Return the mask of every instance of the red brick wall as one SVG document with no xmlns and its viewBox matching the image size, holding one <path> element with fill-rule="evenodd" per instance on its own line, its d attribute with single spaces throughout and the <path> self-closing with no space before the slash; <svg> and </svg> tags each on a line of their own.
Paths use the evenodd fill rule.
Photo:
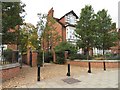
<svg viewBox="0 0 120 90">
<path fill-rule="evenodd" d="M 33 50 L 32 55 L 32 66 L 36 66 L 37 64 L 37 52 L 34 52 Z M 30 65 L 30 50 L 28 49 L 27 53 L 27 57 L 26 55 L 23 59 L 25 58 L 24 62 L 26 63 L 24 64 Z"/>
<path fill-rule="evenodd" d="M 13 44 L 7 44 L 7 48 L 14 50 L 17 50 L 17 45 Z"/>
<path fill-rule="evenodd" d="M 26 64 L 29 65 L 30 63 L 30 49 L 28 47 L 27 52 L 27 59 Z"/>
<path fill-rule="evenodd" d="M 75 65 L 79 65 L 81 67 L 88 67 L 88 62 L 84 61 L 68 61 L 67 64 L 70 63 L 68 64 Z M 105 64 L 107 69 L 108 68 L 118 68 L 119 67 L 120 69 L 120 66 L 117 64 L 120 64 L 120 61 L 119 63 L 117 62 L 106 62 Z M 96 68 L 103 68 L 103 62 L 91 62 L 91 67 Z"/>
<path fill-rule="evenodd" d="M 48 16 L 52 16 L 53 18 L 54 12 L 53 8 L 52 7 L 48 12 Z"/>
<path fill-rule="evenodd" d="M 37 54 L 38 53 L 34 52 L 32 54 L 32 66 L 37 66 Z"/>
<path fill-rule="evenodd" d="M 63 40 L 66 41 L 66 28 L 63 27 Z"/>
<path fill-rule="evenodd" d="M 3 81 L 4 81 L 14 77 L 19 74 L 20 70 L 20 67 L 13 67 L 15 68 L 11 68 L 0 70 L 1 75 L 0 73 L 0 78 L 1 76 Z"/>
<path fill-rule="evenodd" d="M 65 25 L 66 24 L 65 21 L 65 17 L 64 17 L 60 20 L 59 21 Z"/>
</svg>

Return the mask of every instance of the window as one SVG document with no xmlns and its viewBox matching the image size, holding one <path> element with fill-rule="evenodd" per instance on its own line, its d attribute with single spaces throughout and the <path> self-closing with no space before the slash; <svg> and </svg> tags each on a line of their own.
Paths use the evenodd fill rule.
<svg viewBox="0 0 120 90">
<path fill-rule="evenodd" d="M 74 19 L 75 18 L 71 16 L 70 19 L 70 24 L 74 24 L 75 23 Z"/>
<path fill-rule="evenodd" d="M 67 18 L 67 22 L 71 21 L 70 20 L 70 16 L 68 14 Z"/>
</svg>

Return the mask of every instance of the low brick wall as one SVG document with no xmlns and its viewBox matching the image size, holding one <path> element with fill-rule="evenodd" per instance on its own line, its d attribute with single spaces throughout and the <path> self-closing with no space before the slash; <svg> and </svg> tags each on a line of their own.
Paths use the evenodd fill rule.
<svg viewBox="0 0 120 90">
<path fill-rule="evenodd" d="M 0 67 L 0 77 L 2 80 L 3 81 L 7 80 L 14 77 L 19 74 L 20 70 L 20 69 L 19 65 L 20 67 L 19 63 L 15 63 L 13 64 L 9 64 L 1 66 Z"/>
<path fill-rule="evenodd" d="M 91 67 L 94 68 L 103 68 L 103 62 L 105 62 L 106 68 L 120 68 L 120 61 L 108 60 L 102 61 L 104 60 L 92 60 L 90 61 L 91 63 Z M 82 61 L 78 60 L 80 61 L 76 60 L 78 61 L 67 61 L 67 65 L 69 62 L 69 64 L 74 65 L 79 65 L 81 67 L 88 67 L 88 61 L 86 60 L 80 60 Z"/>
</svg>

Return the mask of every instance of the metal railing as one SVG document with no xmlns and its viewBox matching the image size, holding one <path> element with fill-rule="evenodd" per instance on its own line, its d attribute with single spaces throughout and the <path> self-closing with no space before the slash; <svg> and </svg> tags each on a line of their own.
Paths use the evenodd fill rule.
<svg viewBox="0 0 120 90">
<path fill-rule="evenodd" d="M 0 65 L 2 65 L 14 63 L 18 62 L 18 51 L 3 51 L 2 55 L 0 57 Z"/>
</svg>

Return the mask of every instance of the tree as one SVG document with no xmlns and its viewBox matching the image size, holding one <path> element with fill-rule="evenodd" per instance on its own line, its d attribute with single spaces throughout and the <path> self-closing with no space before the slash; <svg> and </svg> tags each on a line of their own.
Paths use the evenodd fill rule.
<svg viewBox="0 0 120 90">
<path fill-rule="evenodd" d="M 47 21 L 45 31 L 45 37 L 46 35 L 45 39 L 48 45 L 49 50 L 54 50 L 54 48 L 60 41 L 61 37 L 58 32 L 57 30 L 56 32 L 56 28 L 55 25 L 57 21 L 52 17 L 51 16 L 47 16 Z"/>
<path fill-rule="evenodd" d="M 69 51 L 73 54 L 77 52 L 77 51 L 76 47 L 72 44 L 68 42 L 62 42 L 58 44 L 55 48 L 55 52 L 60 52 L 63 51 L 61 52 Z"/>
<path fill-rule="evenodd" d="M 110 15 L 108 15 L 106 10 L 102 9 L 102 10 L 97 12 L 95 21 L 96 23 L 96 29 L 95 27 L 96 31 L 96 35 L 97 35 L 96 39 L 97 37 L 96 42 L 96 48 L 102 49 L 103 51 L 103 57 L 105 53 L 105 49 L 106 50 L 115 45 L 115 41 L 117 40 L 117 33 L 115 29 L 116 29 L 116 23 L 112 23 L 112 18 L 111 20 Z"/>
<path fill-rule="evenodd" d="M 18 27 L 15 26 L 19 25 L 22 25 L 23 24 L 23 20 L 21 15 L 19 15 L 26 11 L 24 10 L 25 4 L 20 3 L 22 2 L 2 2 L 2 39 L 3 39 L 2 43 L 4 44 L 13 43 L 17 43 L 18 41 L 17 42 L 18 31 L 17 33 Z M 14 29 L 16 31 L 11 32 L 13 31 L 10 31 L 10 29 Z"/>
<path fill-rule="evenodd" d="M 21 25 L 20 34 L 20 40 L 19 38 L 20 42 L 20 50 L 25 52 L 28 50 L 26 49 L 30 47 L 34 50 L 37 50 L 39 48 L 38 44 L 39 44 L 37 32 L 37 29 L 34 27 L 35 26 L 29 23 L 25 23 L 22 27 Z"/>
<path fill-rule="evenodd" d="M 43 14 L 38 14 L 38 16 L 40 20 L 37 25 L 37 26 L 41 33 L 41 37 L 39 37 L 43 40 L 41 42 L 43 46 L 42 45 L 43 49 L 46 43 L 47 45 L 46 44 L 47 47 L 46 48 L 50 50 L 54 48 L 57 43 L 59 42 L 61 37 L 57 31 L 55 29 L 57 28 L 53 25 L 56 24 L 56 21 L 53 17 L 49 16 L 44 15 L 46 14 L 41 15 Z"/>
<path fill-rule="evenodd" d="M 43 63 L 44 61 L 44 52 L 47 51 L 48 51 L 48 55 L 50 51 L 53 55 L 54 53 L 54 49 L 53 49 L 56 45 L 57 44 L 59 43 L 61 37 L 57 31 L 55 30 L 56 28 L 54 25 L 56 24 L 56 20 L 51 16 L 48 16 L 44 14 L 40 14 L 39 12 L 38 16 L 40 20 L 37 25 L 37 26 L 40 31 L 39 31 L 41 34 L 41 36 L 39 37 L 41 41 L 40 40 L 43 52 Z"/>
<path fill-rule="evenodd" d="M 86 53 L 89 60 L 89 49 L 93 47 L 94 47 L 95 37 L 95 32 L 94 34 L 95 30 L 94 32 L 95 25 L 94 20 L 95 16 L 94 15 L 94 11 L 91 5 L 86 5 L 85 8 L 81 9 L 80 17 L 76 27 L 75 33 L 76 31 L 76 37 L 78 38 L 77 43 L 78 47 L 83 48 L 85 53 L 85 55 Z"/>
<path fill-rule="evenodd" d="M 38 20 L 37 25 L 38 35 L 39 43 L 40 47 L 41 47 L 41 46 L 43 43 L 45 35 L 45 32 L 44 32 L 46 25 L 46 20 L 47 16 L 48 15 L 39 13 L 37 14 L 39 18 L 39 22 Z M 43 42 L 42 40 L 43 38 Z M 42 48 L 40 48 L 38 48 L 40 49 Z M 43 46 L 44 46 L 44 45 L 43 44 Z"/>
<path fill-rule="evenodd" d="M 68 51 L 69 57 L 69 58 L 74 54 L 76 54 L 77 50 L 75 46 L 72 44 L 68 42 L 64 42 L 66 41 L 59 43 L 54 49 L 56 53 L 56 59 L 57 57 L 56 61 L 57 59 L 57 63 L 61 64 L 65 63 L 65 58 L 64 57 L 65 51 Z"/>
</svg>

